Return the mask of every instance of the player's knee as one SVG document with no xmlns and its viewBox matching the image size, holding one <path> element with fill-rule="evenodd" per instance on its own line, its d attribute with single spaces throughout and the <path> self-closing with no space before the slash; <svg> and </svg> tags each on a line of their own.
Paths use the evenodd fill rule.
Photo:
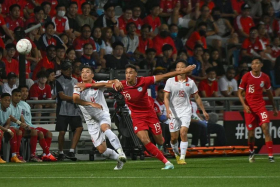
<svg viewBox="0 0 280 187">
<path fill-rule="evenodd" d="M 178 140 L 176 139 L 178 138 L 173 137 L 172 136 L 170 140 L 172 144 L 176 144 Z"/>
<path fill-rule="evenodd" d="M 102 154 L 106 151 L 107 147 L 105 146 L 100 145 L 100 146 L 97 147 L 97 151 L 98 150 L 100 154 Z"/>
<path fill-rule="evenodd" d="M 36 104 L 35 103 L 34 108 L 38 109 L 42 109 L 42 105 L 40 104 Z"/>
<path fill-rule="evenodd" d="M 52 138 L 52 134 L 49 130 L 46 134 L 46 138 Z"/>
<path fill-rule="evenodd" d="M 22 136 L 22 131 L 21 130 L 17 130 L 16 133 L 16 135 L 21 136 Z"/>
<path fill-rule="evenodd" d="M 31 131 L 30 135 L 33 136 L 37 136 L 38 135 L 36 130 L 35 129 L 31 129 Z"/>
<path fill-rule="evenodd" d="M 59 131 L 59 136 L 65 136 L 65 133 L 67 132 L 63 131 Z"/>
<path fill-rule="evenodd" d="M 43 132 L 39 131 L 41 132 L 38 132 L 38 135 L 39 139 L 43 139 L 44 137 L 44 136 Z"/>
</svg>

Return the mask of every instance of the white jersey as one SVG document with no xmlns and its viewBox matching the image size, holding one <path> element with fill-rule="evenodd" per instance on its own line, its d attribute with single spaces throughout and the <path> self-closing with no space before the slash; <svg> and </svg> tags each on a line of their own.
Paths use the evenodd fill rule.
<svg viewBox="0 0 280 187">
<path fill-rule="evenodd" d="M 99 123 L 100 121 L 100 116 L 110 116 L 109 110 L 103 93 L 105 89 L 101 88 L 102 89 L 95 89 L 93 88 L 87 89 L 81 92 L 79 88 L 75 87 L 74 88 L 74 94 L 76 94 L 80 95 L 80 99 L 90 102 L 100 104 L 98 105 L 102 105 L 103 109 L 103 110 L 89 106 L 83 106 L 79 105 L 79 107 L 82 113 L 87 124 L 92 124 L 96 122 Z M 99 82 L 103 82 L 105 81 L 101 81 Z"/>
<path fill-rule="evenodd" d="M 172 113 L 173 117 L 178 118 L 185 116 L 190 116 L 192 112 L 192 108 L 190 102 L 190 96 L 198 92 L 197 86 L 196 86 L 194 81 L 192 79 L 188 78 L 182 82 L 179 82 L 176 75 L 176 77 L 170 78 L 167 81 L 165 86 L 164 91 L 170 93 L 170 109 Z"/>
</svg>

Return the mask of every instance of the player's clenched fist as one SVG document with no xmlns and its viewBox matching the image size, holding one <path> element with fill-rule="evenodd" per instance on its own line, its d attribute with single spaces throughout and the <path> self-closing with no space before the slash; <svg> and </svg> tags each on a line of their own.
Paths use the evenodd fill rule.
<svg viewBox="0 0 280 187">
<path fill-rule="evenodd" d="M 167 109 L 166 114 L 167 112 L 167 118 L 170 119 L 171 119 L 172 113 L 170 109 Z"/>
<path fill-rule="evenodd" d="M 244 105 L 243 107 L 245 112 L 247 113 L 251 113 L 250 109 L 248 105 Z"/>
<path fill-rule="evenodd" d="M 121 82 L 115 82 L 114 85 L 115 90 L 118 91 L 122 91 L 123 90 L 123 86 Z"/>
</svg>

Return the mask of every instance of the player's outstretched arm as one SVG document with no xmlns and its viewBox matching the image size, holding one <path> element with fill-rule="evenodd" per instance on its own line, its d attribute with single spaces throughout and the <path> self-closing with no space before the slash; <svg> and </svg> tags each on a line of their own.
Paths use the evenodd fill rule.
<svg viewBox="0 0 280 187">
<path fill-rule="evenodd" d="M 278 115 L 278 111 L 274 101 L 272 92 L 269 88 L 269 90 L 267 90 L 267 94 L 269 99 L 272 104 L 273 108 L 274 116 L 277 116 Z"/>
<path fill-rule="evenodd" d="M 195 66 L 197 65 L 191 65 L 187 66 L 183 71 L 175 71 L 160 75 L 156 75 L 155 78 L 155 82 L 158 82 L 165 79 L 176 76 L 181 74 L 185 74 L 190 72 L 197 67 Z"/>
<path fill-rule="evenodd" d="M 115 88 L 115 83 L 101 82 L 97 83 L 80 83 L 76 84 L 75 88 L 76 87 L 77 87 L 81 89 L 81 91 L 82 91 L 89 88 L 98 88 L 96 89 L 101 88 Z"/>
<path fill-rule="evenodd" d="M 102 110 L 103 109 L 102 106 L 96 103 L 88 102 L 81 99 L 80 100 L 80 95 L 76 94 L 73 94 L 73 102 L 76 104 L 84 106 L 89 106 L 89 105 L 95 108 L 98 108 Z"/>
<path fill-rule="evenodd" d="M 205 118 L 205 120 L 209 121 L 207 120 L 209 120 L 209 116 L 207 112 L 205 110 L 204 106 L 200 97 L 198 94 L 199 93 L 196 93 L 193 95 L 195 100 L 197 104 L 200 108 L 202 111 Z"/>
</svg>

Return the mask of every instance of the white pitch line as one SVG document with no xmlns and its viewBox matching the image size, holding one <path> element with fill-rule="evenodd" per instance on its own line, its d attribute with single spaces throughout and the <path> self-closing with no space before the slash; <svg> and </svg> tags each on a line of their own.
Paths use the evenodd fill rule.
<svg viewBox="0 0 280 187">
<path fill-rule="evenodd" d="M 129 176 L 127 177 L 123 176 L 117 177 L 100 177 L 98 176 L 82 177 L 39 177 L 28 176 L 26 177 L 0 177 L 0 179 L 167 179 L 165 178 L 174 179 L 269 179 L 280 178 L 280 176 L 159 176 L 145 177 Z"/>
</svg>

